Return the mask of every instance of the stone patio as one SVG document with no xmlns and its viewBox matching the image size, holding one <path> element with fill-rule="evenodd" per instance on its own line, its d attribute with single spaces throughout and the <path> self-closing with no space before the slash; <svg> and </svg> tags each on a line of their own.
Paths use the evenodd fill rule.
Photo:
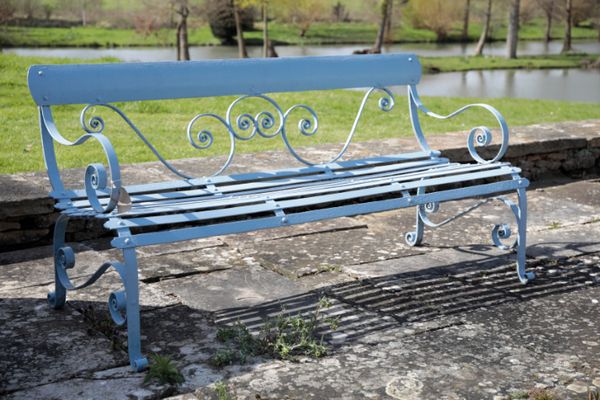
<svg viewBox="0 0 600 400">
<path fill-rule="evenodd" d="M 500 203 L 489 203 L 463 218 L 436 230 L 426 229 L 424 247 L 410 248 L 404 243 L 403 234 L 414 227 L 414 210 L 404 210 L 196 241 L 139 249 L 141 288 L 143 351 L 172 357 L 186 380 L 177 387 L 143 384 L 144 374 L 129 372 L 127 354 L 122 350 L 123 332 L 107 323 L 106 301 L 111 290 L 120 288 L 118 277 L 109 273 L 87 290 L 69 293 L 67 306 L 61 312 L 48 309 L 45 298 L 53 279 L 51 247 L 43 246 L 0 253 L 0 397 L 11 399 L 54 398 L 142 399 L 175 396 L 180 399 L 218 399 L 215 384 L 223 381 L 233 399 L 521 399 L 528 391 L 548 389 L 558 399 L 587 399 L 588 390 L 600 387 L 600 180 L 593 177 L 576 180 L 561 178 L 540 180 L 529 190 L 528 265 L 538 278 L 526 286 L 520 284 L 514 271 L 514 255 L 491 247 L 490 230 L 496 222 L 513 223 L 510 212 Z M 330 354 L 322 358 L 284 361 L 261 356 L 217 370 L 208 364 L 209 357 L 223 346 L 215 337 L 218 327 L 239 322 L 257 330 L 269 315 L 312 311 L 323 294 L 333 301 L 327 312 L 341 319 L 337 330 L 321 329 Z M 103 262 L 119 256 L 114 250 L 107 250 L 105 241 L 93 239 L 77 246 L 77 264 L 71 274 L 84 280 Z M 465 201 L 441 207 L 439 219 L 471 204 Z"/>
</svg>

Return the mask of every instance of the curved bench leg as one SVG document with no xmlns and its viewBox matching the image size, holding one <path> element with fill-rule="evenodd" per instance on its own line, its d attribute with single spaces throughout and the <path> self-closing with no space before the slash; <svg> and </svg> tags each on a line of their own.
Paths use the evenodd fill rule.
<svg viewBox="0 0 600 400">
<path fill-rule="evenodd" d="M 535 274 L 532 272 L 526 272 L 526 241 L 527 219 L 527 207 L 526 188 L 521 188 L 517 190 L 518 198 L 518 213 L 517 217 L 518 227 L 517 252 L 517 261 L 516 268 L 519 279 L 524 285 L 535 278 Z"/>
<path fill-rule="evenodd" d="M 74 266 L 74 256 L 71 247 L 65 247 L 65 238 L 66 228 L 70 217 L 61 214 L 58 218 L 55 224 L 53 236 L 53 252 L 54 262 L 55 287 L 54 291 L 50 291 L 47 296 L 48 302 L 51 307 L 55 309 L 61 309 L 64 305 L 66 301 L 66 287 L 60 282 L 58 270 L 61 262 L 70 267 Z"/>
<path fill-rule="evenodd" d="M 123 253 L 125 264 L 125 269 L 123 279 L 125 290 L 125 306 L 128 341 L 128 351 L 131 368 L 135 371 L 143 371 L 148 365 L 148 361 L 141 353 L 141 336 L 140 317 L 139 294 L 139 285 L 137 261 L 135 248 L 125 248 Z"/>
<path fill-rule="evenodd" d="M 405 240 L 408 245 L 413 246 L 417 246 L 421 245 L 424 233 L 424 223 L 422 220 L 420 213 L 420 206 L 416 206 L 416 222 L 415 231 L 411 232 L 407 232 L 405 235 Z"/>
</svg>

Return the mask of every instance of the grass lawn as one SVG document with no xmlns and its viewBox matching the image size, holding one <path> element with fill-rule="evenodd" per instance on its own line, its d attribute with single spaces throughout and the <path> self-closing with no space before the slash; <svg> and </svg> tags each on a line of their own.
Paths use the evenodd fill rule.
<svg viewBox="0 0 600 400">
<path fill-rule="evenodd" d="M 576 68 L 581 67 L 582 63 L 586 61 L 594 61 L 598 59 L 599 55 L 577 54 L 570 54 L 567 55 L 522 56 L 516 59 L 508 59 L 504 57 L 493 56 L 477 57 L 469 56 L 471 57 L 452 56 L 446 57 L 419 57 L 425 71 L 428 72 L 448 72 L 457 71 L 501 69 L 516 69 L 520 68 L 531 69 L 564 68 Z"/>
<path fill-rule="evenodd" d="M 32 64 L 79 62 L 71 59 L 54 59 L 0 55 L 0 164 L 0 173 L 44 170 L 35 106 L 29 95 L 26 80 L 27 67 Z M 213 112 L 223 115 L 233 97 L 188 100 L 136 102 L 119 105 L 165 157 L 169 159 L 224 154 L 228 148 L 228 138 L 223 127 L 213 122 L 198 127 L 213 129 L 215 144 L 208 150 L 196 150 L 187 142 L 186 127 L 190 119 L 198 113 Z M 293 117 L 288 127 L 292 142 L 296 145 L 336 142 L 345 140 L 362 97 L 362 92 L 337 90 L 324 92 L 277 94 L 272 96 L 284 110 L 296 103 L 304 103 L 314 108 L 320 117 L 318 134 L 310 138 L 300 137 L 295 128 L 299 119 L 305 116 L 298 110 L 297 119 Z M 484 101 L 498 108 L 505 116 L 510 126 L 525 125 L 535 123 L 600 118 L 599 104 L 515 99 L 473 99 L 438 97 L 425 97 L 424 101 L 429 108 L 440 113 L 447 113 L 466 103 Z M 412 135 L 404 96 L 396 96 L 397 106 L 387 114 L 377 109 L 377 97 L 370 101 L 359 125 L 355 140 L 361 141 Z M 109 111 L 98 108 L 98 112 L 106 121 L 105 134 L 110 138 L 123 164 L 154 160 L 153 155 L 124 123 Z M 445 122 L 423 118 L 425 132 L 434 133 L 469 129 L 484 124 L 494 125 L 494 121 L 488 114 L 477 112 L 470 112 Z M 98 144 L 90 142 L 76 148 L 57 146 L 62 167 L 81 167 L 93 162 L 102 162 L 104 158 Z M 70 139 L 74 139 L 83 133 L 78 124 L 81 106 L 64 106 L 56 108 L 55 119 L 61 132 Z M 239 143 L 237 151 L 250 152 L 283 148 L 280 138 L 266 139 L 258 137 L 250 141 Z M 263 101 L 251 101 L 240 107 L 238 111 L 256 113 L 266 108 Z"/>
<path fill-rule="evenodd" d="M 173 29 L 161 29 L 147 36 L 138 33 L 130 29 L 122 29 L 104 28 L 92 26 L 65 28 L 15 27 L 0 26 L 0 46 L 9 47 L 107 47 L 130 46 L 173 46 L 175 42 L 175 33 Z M 333 23 L 317 22 L 312 25 L 304 37 L 299 36 L 300 29 L 295 24 L 284 24 L 274 21 L 269 24 L 271 40 L 278 44 L 336 44 L 359 43 L 370 44 L 374 42 L 378 27 L 376 23 Z M 394 28 L 394 39 L 399 42 L 434 42 L 437 36 L 430 30 L 414 28 L 405 23 Z M 214 36 L 207 25 L 189 29 L 189 40 L 191 45 L 213 45 L 220 43 Z M 521 27 L 520 38 L 526 40 L 543 40 L 544 28 L 543 20 L 536 19 Z M 597 31 L 590 27 L 573 27 L 572 35 L 574 39 L 592 39 L 597 37 Z M 262 43 L 261 23 L 256 23 L 254 31 L 244 33 L 249 43 Z M 490 32 L 493 40 L 506 40 L 506 28 L 502 26 Z M 481 31 L 480 23 L 471 23 L 469 31 L 470 40 L 476 41 Z M 459 40 L 462 30 L 458 26 L 449 33 L 449 40 Z M 561 38 L 563 34 L 562 24 L 555 23 L 552 37 Z"/>
</svg>

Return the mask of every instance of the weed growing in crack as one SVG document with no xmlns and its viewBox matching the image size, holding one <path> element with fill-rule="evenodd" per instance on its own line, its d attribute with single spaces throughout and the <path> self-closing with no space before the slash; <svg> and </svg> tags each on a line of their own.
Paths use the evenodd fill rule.
<svg viewBox="0 0 600 400">
<path fill-rule="evenodd" d="M 220 381 L 215 383 L 215 390 L 214 388 L 218 400 L 234 400 L 234 398 L 228 391 L 227 386 L 224 382 Z"/>
<path fill-rule="evenodd" d="M 91 329 L 88 329 L 88 334 L 92 335 L 95 330 L 106 336 L 111 341 L 111 350 L 120 350 L 127 351 L 127 347 L 123 345 L 119 332 L 119 328 L 112 320 L 107 312 L 98 312 L 93 306 L 89 305 L 88 306 L 78 310 L 91 325 Z"/>
<path fill-rule="evenodd" d="M 281 314 L 277 317 L 268 319 L 257 336 L 253 336 L 244 324 L 239 322 L 229 327 L 220 328 L 217 333 L 217 340 L 230 345 L 230 347 L 218 350 L 209 360 L 210 364 L 218 368 L 238 362 L 244 364 L 250 356 L 267 355 L 282 359 L 293 359 L 299 356 L 318 358 L 325 356 L 329 350 L 323 340 L 323 336 L 317 339 L 317 328 L 324 323 L 328 325 L 330 329 L 335 330 L 339 327 L 339 318 L 325 318 L 322 311 L 332 306 L 331 301 L 325 297 L 321 297 L 315 309 L 308 319 L 298 316 L 292 316 Z"/>
<path fill-rule="evenodd" d="M 552 230 L 557 229 L 561 227 L 561 223 L 556 221 L 552 221 L 548 227 L 548 229 Z"/>
<path fill-rule="evenodd" d="M 529 399 L 534 400 L 557 400 L 557 398 L 552 391 L 551 391 L 547 389 L 533 389 L 528 393 L 529 395 Z"/>
<path fill-rule="evenodd" d="M 156 380 L 161 384 L 165 384 L 174 385 L 183 383 L 184 379 L 182 375 L 172 360 L 167 356 L 163 356 L 156 354 L 150 355 L 151 361 L 148 371 L 144 379 L 144 385 L 152 381 L 152 380 Z"/>
</svg>

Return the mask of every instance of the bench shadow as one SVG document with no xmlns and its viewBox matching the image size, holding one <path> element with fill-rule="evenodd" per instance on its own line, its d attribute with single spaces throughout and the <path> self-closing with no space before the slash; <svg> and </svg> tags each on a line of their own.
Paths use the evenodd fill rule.
<svg viewBox="0 0 600 400">
<path fill-rule="evenodd" d="M 526 285 L 521 284 L 516 275 L 513 255 L 499 256 L 484 256 L 478 259 L 419 270 L 366 278 L 319 288 L 303 294 L 291 296 L 249 307 L 240 307 L 221 310 L 214 314 L 216 324 L 221 326 L 242 323 L 253 332 L 258 332 L 266 322 L 278 315 L 310 317 L 314 313 L 322 296 L 331 299 L 333 304 L 330 308 L 323 310 L 324 318 L 339 318 L 338 328 L 332 331 L 325 322 L 321 325 L 318 333 L 332 345 L 349 343 L 373 332 L 405 326 L 413 323 L 426 322 L 449 317 L 455 317 L 484 307 L 488 308 L 514 302 L 522 302 L 553 295 L 571 292 L 600 285 L 600 265 L 588 265 L 575 258 L 554 259 L 554 254 L 568 249 L 581 251 L 594 243 L 572 243 L 552 242 L 532 246 L 546 255 L 547 260 L 529 260 L 528 267 L 536 273 L 536 279 Z M 476 245 L 453 249 L 460 252 L 481 256 L 491 246 Z M 408 262 L 399 258 L 398 263 Z"/>
</svg>

